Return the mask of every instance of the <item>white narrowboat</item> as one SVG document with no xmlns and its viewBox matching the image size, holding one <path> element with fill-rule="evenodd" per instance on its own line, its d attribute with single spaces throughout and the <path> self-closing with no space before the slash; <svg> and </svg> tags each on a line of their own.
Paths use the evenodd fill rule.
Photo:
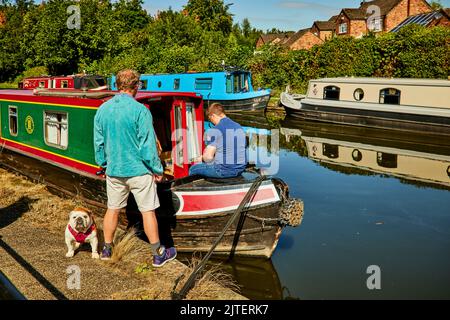
<svg viewBox="0 0 450 320">
<path fill-rule="evenodd" d="M 373 127 L 386 128 L 424 132 L 433 132 L 445 134 L 450 134 L 450 81 L 446 80 L 426 79 L 365 78 L 347 78 L 324 78 L 322 79 L 310 80 L 306 97 L 301 99 L 301 103 L 294 106 L 285 106 L 288 114 L 305 119 L 327 122 Z"/>
</svg>

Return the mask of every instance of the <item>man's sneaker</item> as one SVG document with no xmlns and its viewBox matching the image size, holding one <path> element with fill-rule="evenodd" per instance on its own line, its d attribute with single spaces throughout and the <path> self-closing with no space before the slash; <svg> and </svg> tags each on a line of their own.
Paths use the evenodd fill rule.
<svg viewBox="0 0 450 320">
<path fill-rule="evenodd" d="M 164 252 L 161 256 L 157 255 L 154 255 L 153 258 L 153 267 L 161 267 L 167 262 L 175 259 L 177 255 L 177 253 L 175 247 L 169 247 L 171 248 L 166 248 L 165 247 Z"/>
<path fill-rule="evenodd" d="M 111 260 L 112 254 L 112 247 L 110 247 L 104 246 L 100 255 L 100 259 L 103 260 Z"/>
</svg>

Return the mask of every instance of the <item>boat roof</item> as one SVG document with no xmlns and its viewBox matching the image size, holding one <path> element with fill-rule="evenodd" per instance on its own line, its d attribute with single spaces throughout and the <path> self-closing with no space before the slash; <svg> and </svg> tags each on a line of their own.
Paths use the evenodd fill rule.
<svg viewBox="0 0 450 320">
<path fill-rule="evenodd" d="M 216 71 L 207 71 L 203 72 L 191 71 L 180 73 L 165 73 L 141 74 L 141 78 L 143 76 L 170 76 L 189 75 L 198 75 L 215 74 L 234 73 L 242 73 L 240 72 L 246 73 L 250 73 L 250 71 L 249 70 L 237 69 L 232 69 L 234 70 Z"/>
<path fill-rule="evenodd" d="M 372 84 L 409 85 L 434 86 L 450 86 L 450 81 L 442 79 L 427 79 L 405 78 L 381 78 L 371 77 L 373 78 L 365 77 L 338 77 L 334 78 L 328 78 L 314 79 L 309 81 L 315 82 L 332 83 L 349 83 L 360 84 L 364 83 L 368 84 Z"/>
<path fill-rule="evenodd" d="M 99 90 L 88 90 L 88 91 L 69 89 L 46 89 L 34 90 L 12 89 L 7 89 L 5 90 L 0 90 L 0 96 L 4 95 L 27 98 L 28 97 L 48 97 L 69 98 L 73 98 L 97 100 L 101 100 L 105 101 L 119 93 L 119 91 Z M 137 100 L 152 99 L 166 97 L 185 97 L 201 99 L 203 97 L 199 94 L 194 92 L 158 92 L 142 91 L 137 93 L 135 99 Z"/>
</svg>

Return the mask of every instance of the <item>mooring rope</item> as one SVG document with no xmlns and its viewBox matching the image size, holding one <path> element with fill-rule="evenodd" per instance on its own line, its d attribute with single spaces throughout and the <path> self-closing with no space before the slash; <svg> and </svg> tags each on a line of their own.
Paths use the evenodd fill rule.
<svg viewBox="0 0 450 320">
<path fill-rule="evenodd" d="M 210 257 L 215 249 L 222 239 L 224 237 L 225 233 L 232 224 L 236 218 L 238 216 L 253 197 L 262 182 L 266 178 L 263 176 L 259 176 L 253 183 L 243 199 L 237 209 L 230 218 L 227 222 L 224 228 L 208 252 L 197 266 L 193 271 L 184 285 L 178 293 L 174 292 L 177 285 L 181 278 L 181 277 L 176 281 L 174 289 L 172 292 L 172 300 L 181 300 L 185 298 L 187 294 L 193 286 L 196 279 L 199 273 L 205 266 Z"/>
</svg>

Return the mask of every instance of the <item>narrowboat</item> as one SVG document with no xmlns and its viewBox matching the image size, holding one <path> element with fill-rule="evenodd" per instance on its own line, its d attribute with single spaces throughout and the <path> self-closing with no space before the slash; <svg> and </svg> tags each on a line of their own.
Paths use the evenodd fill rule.
<svg viewBox="0 0 450 320">
<path fill-rule="evenodd" d="M 297 110 L 301 108 L 301 100 L 305 98 L 307 96 L 306 95 L 294 93 L 291 93 L 290 90 L 289 86 L 287 86 L 285 91 L 280 94 L 280 103 L 279 101 L 280 106 L 285 107 L 283 108 L 288 108 L 291 110 Z"/>
<path fill-rule="evenodd" d="M 309 120 L 381 128 L 386 128 L 422 132 L 431 131 L 443 134 L 450 134 L 450 81 L 445 80 L 423 79 L 362 78 L 323 78 L 325 79 L 310 80 L 306 97 L 301 99 L 300 103 L 293 106 L 285 106 L 287 113 L 293 116 Z"/>
<path fill-rule="evenodd" d="M 26 78 L 20 82 L 19 81 L 18 88 L 21 89 L 26 89 L 30 90 L 38 88 L 53 89 L 74 89 L 107 90 L 107 84 L 106 79 L 100 76 L 88 75 L 83 74 L 79 75 L 59 76 L 52 76 L 30 77 Z"/>
<path fill-rule="evenodd" d="M 246 111 L 264 110 L 269 102 L 270 96 L 270 89 L 263 89 L 253 90 L 251 74 L 249 71 L 237 70 L 231 71 L 209 72 L 192 72 L 177 74 L 141 74 L 141 91 L 164 92 L 195 92 L 202 95 L 206 105 L 218 102 L 222 104 L 227 112 Z M 115 76 L 111 76 L 110 83 L 111 89 L 117 90 Z"/>
<path fill-rule="evenodd" d="M 94 161 L 93 132 L 93 120 L 98 107 L 113 96 L 117 91 L 45 90 L 0 90 L 0 142 L 2 146 L 0 161 L 2 166 L 44 183 L 54 190 L 70 195 L 77 195 L 87 202 L 104 208 L 106 203 L 106 188 L 103 173 Z M 193 159 L 201 154 L 204 146 L 203 136 L 204 132 L 203 103 L 202 97 L 198 93 L 139 92 L 135 99 L 148 107 L 153 117 L 155 132 L 162 149 L 160 156 L 165 169 L 163 182 L 157 185 L 161 206 L 157 211 L 163 242 L 173 241 L 179 252 L 208 251 L 259 175 L 253 171 L 245 172 L 239 177 L 228 179 L 215 179 L 187 175 Z M 300 223 L 303 212 L 302 201 L 289 198 L 288 186 L 282 181 L 274 177 L 265 177 L 246 208 L 247 215 L 243 225 L 235 222 L 214 252 L 218 254 L 229 254 L 232 247 L 236 255 L 270 257 L 275 249 L 282 230 L 286 225 Z M 121 225 L 128 226 L 139 221 L 140 216 L 133 211 L 132 196 L 126 220 L 121 220 Z"/>
</svg>

